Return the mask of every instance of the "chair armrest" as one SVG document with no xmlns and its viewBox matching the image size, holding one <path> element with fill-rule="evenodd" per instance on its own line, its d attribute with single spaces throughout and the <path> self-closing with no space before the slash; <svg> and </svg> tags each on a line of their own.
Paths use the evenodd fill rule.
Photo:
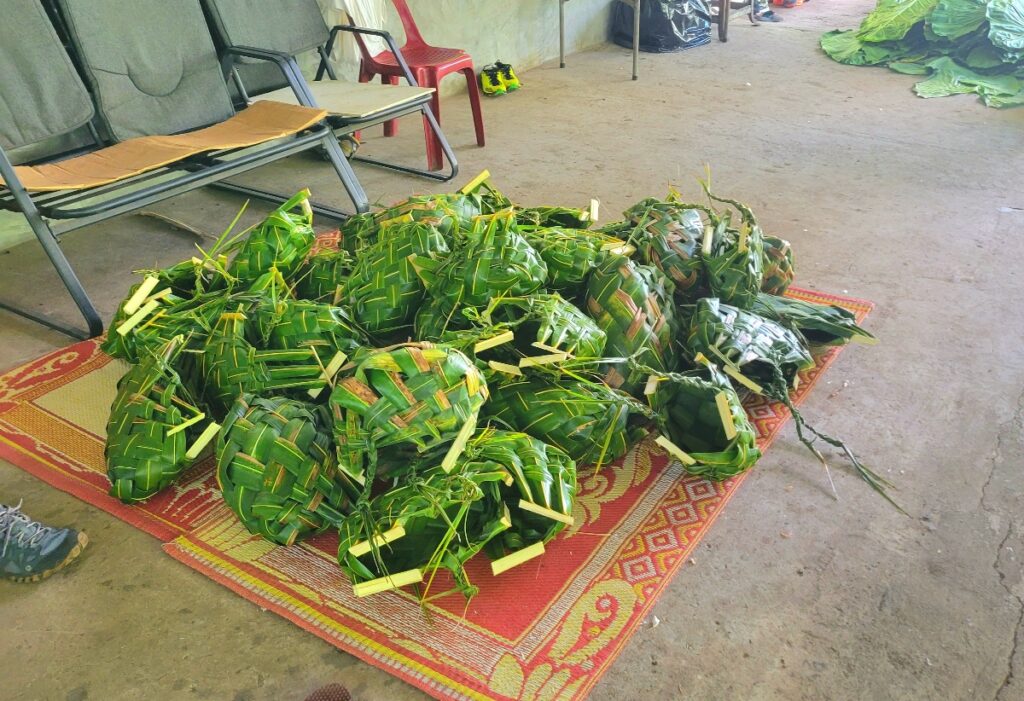
<svg viewBox="0 0 1024 701">
<path fill-rule="evenodd" d="M 232 67 L 234 57 L 246 57 L 271 62 L 278 66 L 301 105 L 312 107 L 318 107 L 298 66 L 293 56 L 286 53 L 249 46 L 232 46 L 224 49 L 224 56 L 222 62 L 227 70 Z"/>
<path fill-rule="evenodd" d="M 396 58 L 398 64 L 410 85 L 419 86 L 404 57 L 391 34 L 386 31 L 350 25 L 336 25 L 331 28 L 329 37 L 326 47 L 326 53 L 329 55 L 333 47 L 337 34 L 342 31 L 358 34 L 366 34 L 380 37 L 384 39 L 390 50 Z M 323 65 L 317 73 L 317 79 L 322 78 Z"/>
</svg>

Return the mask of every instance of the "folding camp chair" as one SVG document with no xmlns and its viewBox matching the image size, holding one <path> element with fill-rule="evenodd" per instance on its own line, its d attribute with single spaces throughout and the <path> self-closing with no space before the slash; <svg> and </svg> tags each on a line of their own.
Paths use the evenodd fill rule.
<svg viewBox="0 0 1024 701">
<path fill-rule="evenodd" d="M 434 88 L 420 87 L 390 35 L 384 31 L 341 24 L 329 29 L 315 0 L 276 0 L 272 3 L 255 0 L 203 0 L 216 35 L 225 46 L 230 48 L 226 63 L 242 95 L 323 108 L 328 110 L 330 123 L 338 135 L 345 135 L 416 112 L 422 113 L 426 136 L 430 143 L 438 142 L 449 165 L 448 171 L 435 172 L 356 155 L 351 159 L 406 173 L 441 181 L 451 180 L 459 173 L 456 158 L 430 107 Z M 383 37 L 398 59 L 409 85 L 375 85 L 338 80 L 328 55 L 340 31 Z M 271 54 L 292 59 L 300 53 L 316 50 L 321 60 L 316 80 L 308 83 L 298 74 L 286 81 L 267 81 L 262 71 L 255 70 L 238 57 L 257 58 Z"/>
<path fill-rule="evenodd" d="M 1 303 L 1 307 L 73 336 L 90 337 L 102 333 L 102 320 L 59 245 L 58 236 L 192 190 L 305 150 L 323 148 L 359 211 L 368 209 L 366 197 L 325 120 L 325 110 L 263 101 L 236 114 L 198 0 L 132 0 L 60 0 L 59 7 L 70 43 L 91 86 L 91 97 L 39 0 L 5 0 L 0 28 L 0 208 L 23 213 L 87 323 L 87 333 L 23 308 Z M 86 148 L 44 162 L 15 164 L 7 152 L 80 130 L 85 125 L 92 143 Z M 295 62 L 277 56 L 269 57 L 285 75 L 299 75 Z M 280 203 L 285 196 L 249 189 L 247 194 Z M 319 205 L 319 214 L 343 220 L 345 212 Z M 61 226 L 51 226 L 47 220 L 61 220 Z"/>
</svg>

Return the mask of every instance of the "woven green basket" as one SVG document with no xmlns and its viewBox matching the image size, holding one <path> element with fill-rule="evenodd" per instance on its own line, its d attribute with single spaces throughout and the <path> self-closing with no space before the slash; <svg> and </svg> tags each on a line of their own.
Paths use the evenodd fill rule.
<svg viewBox="0 0 1024 701">
<path fill-rule="evenodd" d="M 108 420 L 104 453 L 111 485 L 110 494 L 128 504 L 147 499 L 171 484 L 192 464 L 196 456 L 189 453 L 189 445 L 206 425 L 199 425 L 204 417 L 191 394 L 174 368 L 174 364 L 186 344 L 181 336 L 172 339 L 157 353 L 148 353 L 121 378 Z"/>
<path fill-rule="evenodd" d="M 406 482 L 376 497 L 352 514 L 340 527 L 338 561 L 355 586 L 357 596 L 389 590 L 405 584 L 418 584 L 421 598 L 427 599 L 436 571 L 444 569 L 452 573 L 456 588 L 469 598 L 478 591 L 465 574 L 465 564 L 497 535 L 509 528 L 498 489 L 508 473 L 497 464 L 483 462 L 448 472 L 438 467 L 411 476 Z"/>
<path fill-rule="evenodd" d="M 738 395 L 731 385 L 727 376 L 711 363 L 701 362 L 702 369 L 686 373 L 653 373 L 654 390 L 648 397 L 651 406 L 658 416 L 659 424 L 669 439 L 684 455 L 676 454 L 688 473 L 719 481 L 739 474 L 753 466 L 760 457 L 756 432 L 749 420 Z"/>
<path fill-rule="evenodd" d="M 697 303 L 686 341 L 687 348 L 693 358 L 700 354 L 713 362 L 722 363 L 726 372 L 737 372 L 760 388 L 754 391 L 763 391 L 773 398 L 781 401 L 795 381 L 799 371 L 813 367 L 813 358 L 794 333 L 776 322 L 723 303 L 714 298 L 704 298 Z M 745 384 L 748 388 L 756 389 L 733 374 L 733 379 Z"/>
<path fill-rule="evenodd" d="M 356 367 L 354 373 L 338 381 L 330 397 L 335 435 L 342 461 L 341 467 L 362 483 L 367 481 L 362 460 L 351 460 L 385 447 L 409 443 L 421 451 L 455 438 L 467 424 L 474 424 L 481 407 L 488 397 L 488 388 L 483 376 L 468 357 L 455 349 L 427 344 L 408 344 L 394 349 L 371 352 Z"/>
<path fill-rule="evenodd" d="M 656 267 L 672 281 L 677 299 L 683 303 L 700 297 L 706 290 L 707 283 L 701 249 L 704 235 L 704 223 L 701 217 L 702 206 L 682 203 L 671 197 L 667 201 L 648 197 L 625 211 L 623 215 L 630 226 L 628 241 L 636 246 L 640 261 Z"/>
<path fill-rule="evenodd" d="M 649 409 L 624 393 L 600 383 L 566 376 L 559 378 L 551 376 L 526 378 L 491 387 L 491 400 L 485 405 L 484 416 L 515 430 L 528 434 L 563 451 L 580 466 L 602 466 L 624 455 L 630 446 L 645 435 L 645 426 L 652 415 Z"/>
<path fill-rule="evenodd" d="M 368 334 L 380 340 L 407 330 L 424 299 L 425 288 L 413 265 L 412 255 L 420 262 L 448 254 L 448 246 L 441 232 L 434 226 L 417 221 L 386 228 L 380 240 L 361 251 L 343 293 L 354 319 Z"/>
<path fill-rule="evenodd" d="M 764 293 L 780 296 L 784 294 L 794 280 L 795 272 L 793 253 L 789 242 L 781 238 L 765 235 L 764 239 L 763 264 L 763 279 L 761 289 Z"/>
<path fill-rule="evenodd" d="M 332 304 L 337 304 L 341 297 L 341 290 L 351 273 L 354 262 L 353 256 L 343 249 L 322 251 L 310 257 L 295 276 L 295 294 L 298 298 Z"/>
<path fill-rule="evenodd" d="M 310 194 L 309 190 L 302 190 L 275 210 L 240 242 L 240 247 L 228 270 L 231 276 L 242 282 L 253 281 L 273 267 L 277 268 L 285 278 L 289 278 L 296 273 L 305 260 L 315 240 L 315 233 L 312 227 L 312 210 L 309 200 Z"/>
<path fill-rule="evenodd" d="M 527 295 L 541 288 L 546 281 L 547 269 L 542 258 L 515 229 L 515 221 L 511 209 L 493 215 L 477 217 L 472 231 L 467 232 L 450 256 L 443 260 L 416 260 L 416 268 L 424 282 L 429 295 L 438 304 L 440 314 L 449 315 L 462 307 L 481 307 L 498 297 Z"/>
<path fill-rule="evenodd" d="M 633 249 L 622 240 L 595 230 L 554 227 L 550 228 L 520 228 L 527 241 L 539 254 L 546 264 L 548 272 L 547 285 L 549 289 L 561 291 L 568 296 L 573 296 L 579 292 L 591 271 L 608 255 L 629 255 Z"/>
<path fill-rule="evenodd" d="M 260 398 L 245 393 L 238 399 L 228 413 L 218 438 L 217 453 L 217 478 L 225 500 L 249 531 L 281 545 L 291 545 L 305 537 L 342 524 L 358 492 L 346 476 L 338 471 L 330 433 L 330 418 L 325 406 L 315 406 L 285 398 Z"/>
<path fill-rule="evenodd" d="M 606 364 L 605 382 L 611 386 L 634 394 L 639 392 L 645 380 L 641 373 L 631 369 L 628 359 L 660 371 L 670 372 L 676 369 L 680 357 L 674 345 L 678 330 L 678 325 L 673 297 L 673 284 L 656 268 L 635 263 L 628 258 L 617 256 L 606 259 L 590 276 L 587 289 L 586 310 L 608 337 L 604 354 L 610 358 L 624 359 Z"/>
<path fill-rule="evenodd" d="M 314 349 L 307 347 L 290 350 L 260 350 L 253 346 L 247 338 L 247 317 L 241 312 L 223 313 L 197 359 L 198 371 L 205 384 L 204 391 L 206 399 L 217 414 L 222 416 L 241 394 L 250 393 L 265 396 L 291 392 L 296 393 L 323 389 L 328 383 L 323 362 Z"/>
</svg>

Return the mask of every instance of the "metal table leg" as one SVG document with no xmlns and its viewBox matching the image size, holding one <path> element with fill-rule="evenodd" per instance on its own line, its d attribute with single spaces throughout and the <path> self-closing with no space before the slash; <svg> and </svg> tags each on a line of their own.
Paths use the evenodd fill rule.
<svg viewBox="0 0 1024 701">
<path fill-rule="evenodd" d="M 559 44 L 560 50 L 559 54 L 560 58 L 560 68 L 565 68 L 565 18 L 564 7 L 566 0 L 559 0 Z"/>
<path fill-rule="evenodd" d="M 633 63 L 632 80 L 638 80 L 639 41 L 640 29 L 640 4 L 641 0 L 634 0 L 634 16 L 633 39 Z"/>
</svg>

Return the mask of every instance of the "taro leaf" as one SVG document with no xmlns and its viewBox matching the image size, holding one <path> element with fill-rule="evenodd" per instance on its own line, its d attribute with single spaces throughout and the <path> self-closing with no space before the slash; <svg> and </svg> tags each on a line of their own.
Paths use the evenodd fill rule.
<svg viewBox="0 0 1024 701">
<path fill-rule="evenodd" d="M 971 33 L 980 27 L 986 21 L 986 0 L 940 0 L 927 20 L 927 26 L 935 36 L 950 39 L 956 39 Z"/>
<path fill-rule="evenodd" d="M 938 0 L 880 0 L 874 11 L 865 18 L 856 33 L 857 38 L 866 42 L 879 42 L 903 39 L 915 24 L 924 20 L 937 5 Z"/>
<path fill-rule="evenodd" d="M 997 68 L 1003 65 L 1002 55 L 999 50 L 990 43 L 986 42 L 975 47 L 967 53 L 962 62 L 968 67 L 972 69 L 979 69 L 983 70 Z"/>
<path fill-rule="evenodd" d="M 1021 82 L 1012 75 L 984 76 L 960 65 L 948 57 L 940 57 L 927 64 L 934 70 L 931 77 L 916 84 L 913 89 L 920 97 L 929 98 L 957 94 L 976 93 L 985 97 L 1010 97 L 1018 95 L 1022 88 Z"/>
<path fill-rule="evenodd" d="M 888 64 L 888 68 L 898 73 L 909 75 L 929 75 L 931 69 L 925 64 L 910 62 L 893 62 Z"/>
<path fill-rule="evenodd" d="M 1007 96 L 999 95 L 983 95 L 982 98 L 986 106 L 1000 108 L 1019 106 L 1024 105 L 1024 91 L 1014 95 Z"/>
<path fill-rule="evenodd" d="M 834 30 L 824 34 L 820 40 L 820 45 L 823 51 L 834 60 L 843 64 L 861 66 L 883 64 L 893 59 L 893 51 L 889 46 L 868 44 L 859 39 L 855 30 Z"/>
<path fill-rule="evenodd" d="M 989 21 L 989 38 L 993 45 L 1002 50 L 1006 61 L 1013 62 L 1024 58 L 1024 0 L 989 0 L 986 15 Z"/>
</svg>

